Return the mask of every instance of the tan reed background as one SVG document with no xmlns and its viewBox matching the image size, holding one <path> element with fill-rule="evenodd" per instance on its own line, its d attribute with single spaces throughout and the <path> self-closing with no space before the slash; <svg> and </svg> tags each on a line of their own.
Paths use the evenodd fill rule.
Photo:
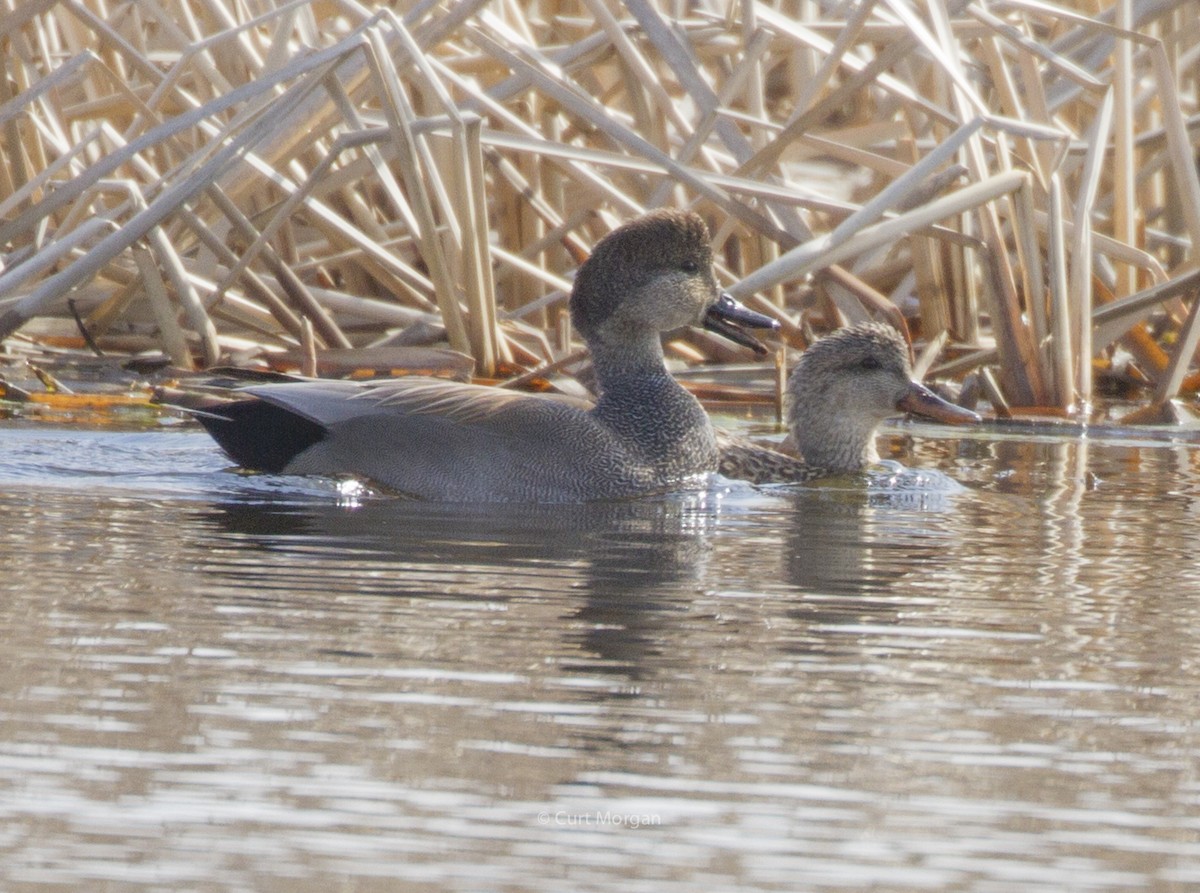
<svg viewBox="0 0 1200 893">
<path fill-rule="evenodd" d="M 739 296 L 780 317 L 789 342 L 802 346 L 805 332 L 873 315 L 906 327 L 918 345 L 944 352 L 943 375 L 984 369 L 996 404 L 1071 413 L 1091 402 L 1096 371 L 1118 354 L 1158 404 L 1197 384 L 1188 378 L 1200 335 L 1196 248 L 1200 241 L 1200 5 L 1191 0 L 1075 0 L 676 2 L 589 0 L 447 0 L 383 5 L 337 0 L 0 0 L 0 335 L 9 347 L 63 337 L 73 309 L 97 344 L 111 350 L 161 349 L 181 368 L 202 367 L 284 351 L 317 358 L 333 350 L 449 342 L 487 379 L 557 364 L 577 351 L 562 310 L 571 272 L 593 242 L 617 223 L 656 205 L 694 206 L 713 226 L 721 279 Z M 672 350 L 696 362 L 747 356 L 696 333 Z"/>
</svg>

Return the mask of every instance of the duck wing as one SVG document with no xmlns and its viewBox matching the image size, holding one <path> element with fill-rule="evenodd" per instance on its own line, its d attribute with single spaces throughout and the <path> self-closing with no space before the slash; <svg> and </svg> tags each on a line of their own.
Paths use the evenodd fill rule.
<svg viewBox="0 0 1200 893">
<path fill-rule="evenodd" d="M 225 420 L 200 419 L 236 462 L 246 467 L 297 474 L 355 474 L 407 495 L 449 501 L 572 501 L 629 495 L 645 488 L 649 471 L 608 428 L 592 417 L 588 402 L 566 397 L 520 393 L 495 388 L 417 378 L 373 382 L 320 381 L 253 386 L 242 391 L 253 398 L 213 412 Z"/>
<path fill-rule="evenodd" d="M 387 415 L 403 416 L 414 415 L 436 416 L 450 422 L 466 425 L 493 425 L 511 413 L 545 403 L 568 406 L 584 411 L 591 408 L 590 402 L 563 395 L 542 395 L 436 379 L 414 377 L 378 381 L 358 382 L 339 380 L 320 380 L 252 386 L 240 391 L 276 405 L 326 428 L 366 416 Z"/>
</svg>

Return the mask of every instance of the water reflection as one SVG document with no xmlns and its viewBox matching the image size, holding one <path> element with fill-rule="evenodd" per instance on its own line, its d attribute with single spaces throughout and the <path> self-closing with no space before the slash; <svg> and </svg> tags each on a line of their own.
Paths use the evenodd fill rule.
<svg viewBox="0 0 1200 893">
<path fill-rule="evenodd" d="M 342 586 L 400 597 L 486 598 L 498 605 L 556 596 L 570 602 L 570 610 L 555 621 L 567 630 L 579 653 L 572 664 L 584 669 L 640 677 L 648 654 L 662 656 L 662 641 L 675 607 L 659 595 L 700 580 L 711 548 L 710 531 L 719 521 L 724 488 L 708 490 L 653 499 L 569 506 L 487 506 L 467 508 L 383 498 L 368 499 L 351 510 L 333 504 L 297 506 L 233 501 L 220 503 L 196 516 L 245 548 L 234 563 L 213 563 L 212 572 L 238 581 L 262 570 L 254 551 L 281 552 L 300 563 L 319 555 L 325 580 L 332 566 L 339 576 L 343 562 L 352 565 Z M 364 561 L 385 570 L 363 575 Z M 447 588 L 432 588 L 425 582 L 432 577 Z"/>
<path fill-rule="evenodd" d="M 68 449 L 40 431 L 5 440 L 15 465 L 0 469 L 1 626 L 8 670 L 1 679 L 0 888 L 14 889 L 513 890 L 709 890 L 1184 889 L 1200 882 L 1197 756 L 1200 751 L 1200 615 L 1194 547 L 1200 479 L 1193 450 L 1174 446 L 1001 438 L 921 442 L 909 463 L 938 467 L 967 486 L 961 494 L 898 494 L 862 488 L 718 488 L 672 498 L 574 507 L 450 507 L 367 497 L 348 499 L 329 484 L 230 475 L 201 435 L 69 435 Z"/>
</svg>

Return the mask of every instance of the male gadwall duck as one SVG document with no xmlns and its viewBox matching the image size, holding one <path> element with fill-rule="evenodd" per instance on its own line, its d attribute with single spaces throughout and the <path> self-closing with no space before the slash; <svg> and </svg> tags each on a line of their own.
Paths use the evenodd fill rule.
<svg viewBox="0 0 1200 893">
<path fill-rule="evenodd" d="M 979 422 L 978 414 L 946 402 L 913 378 L 907 345 L 896 329 L 881 323 L 865 323 L 841 329 L 813 343 L 801 356 L 789 378 L 786 396 L 790 437 L 801 458 L 763 447 L 734 435 L 720 434 L 720 473 L 727 477 L 758 483 L 802 482 L 832 475 L 860 472 L 880 460 L 875 447 L 876 430 L 884 419 L 907 412 L 954 424 Z"/>
<path fill-rule="evenodd" d="M 719 290 L 713 271 L 709 232 L 697 214 L 660 209 L 620 227 L 599 241 L 576 275 L 570 300 L 571 319 L 590 349 L 599 395 L 596 403 L 416 377 L 378 382 L 328 380 L 270 384 L 245 388 L 236 400 L 195 415 L 231 458 L 246 469 L 285 474 L 353 475 L 413 497 L 454 502 L 574 502 L 627 497 L 673 489 L 717 468 L 718 452 L 714 431 L 700 404 L 665 369 L 660 333 L 698 323 L 759 352 L 766 352 L 741 326 L 777 329 L 776 321 L 746 309 Z"/>
</svg>

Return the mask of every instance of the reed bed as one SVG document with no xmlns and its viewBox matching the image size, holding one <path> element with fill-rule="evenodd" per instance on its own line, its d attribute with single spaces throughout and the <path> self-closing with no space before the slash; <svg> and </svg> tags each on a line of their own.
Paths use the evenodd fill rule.
<svg viewBox="0 0 1200 893">
<path fill-rule="evenodd" d="M 997 409 L 1087 415 L 1099 374 L 1139 382 L 1154 408 L 1197 386 L 1192 368 L 1200 335 L 1200 177 L 1200 6 L 1187 0 L 1076 0 L 672 2 L 649 0 L 448 0 L 386 5 L 343 0 L 0 0 L 0 338 L 9 352 L 76 343 L 107 352 L 161 351 L 179 369 L 268 363 L 335 375 L 360 366 L 525 380 L 580 359 L 564 308 L 572 271 L 592 243 L 618 223 L 657 205 L 694 206 L 712 225 L 721 279 L 735 295 L 782 320 L 784 341 L 801 347 L 812 332 L 872 316 L 904 328 L 939 376 L 975 375 Z M 694 332 L 671 342 L 673 353 L 695 363 L 749 360 L 743 351 Z"/>
</svg>

